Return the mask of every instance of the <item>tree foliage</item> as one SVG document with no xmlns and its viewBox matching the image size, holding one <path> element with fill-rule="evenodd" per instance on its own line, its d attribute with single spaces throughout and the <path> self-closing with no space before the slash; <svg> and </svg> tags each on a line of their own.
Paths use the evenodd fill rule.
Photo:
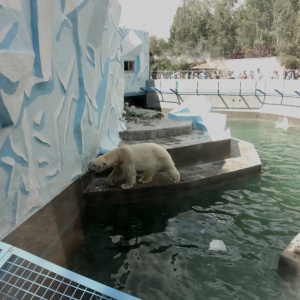
<svg viewBox="0 0 300 300">
<path fill-rule="evenodd" d="M 174 52 L 174 54 L 178 55 L 189 52 L 192 48 L 194 52 L 198 50 L 206 51 L 207 41 L 209 36 L 210 20 L 212 15 L 211 8 L 211 0 L 204 1 L 194 0 L 184 0 L 182 7 L 179 7 L 176 14 L 171 27 L 170 32 L 170 42 L 172 45 Z"/>
<path fill-rule="evenodd" d="M 238 47 L 236 39 L 236 30 L 235 7 L 235 0 L 215 0 L 213 3 L 213 14 L 210 21 L 209 35 L 208 39 L 211 46 L 211 52 L 213 57 L 218 57 L 222 56 L 233 57 L 238 50 Z"/>
<path fill-rule="evenodd" d="M 274 6 L 275 17 L 274 22 L 274 32 L 276 36 L 276 51 L 281 62 L 285 65 L 291 68 L 296 68 L 300 66 L 300 47 L 299 40 L 300 36 L 298 27 L 300 22 L 299 2 L 294 0 L 290 0 L 282 1 L 276 0 Z"/>
<path fill-rule="evenodd" d="M 263 56 L 274 55 L 274 51 L 273 24 L 274 15 L 273 10 L 274 4 L 274 0 L 247 0 L 242 8 L 241 6 L 238 16 L 239 21 L 236 33 L 237 33 L 237 39 L 246 56 Z"/>
<path fill-rule="evenodd" d="M 241 52 L 248 57 L 277 56 L 280 62 L 288 68 L 300 68 L 300 32 L 299 28 L 300 22 L 300 0 L 203 0 L 183 0 L 182 6 L 178 8 L 170 30 L 170 37 L 168 41 L 152 36 L 150 40 L 150 48 L 153 55 L 151 65 L 159 69 L 182 67 L 188 68 L 190 64 L 204 61 L 210 58 L 235 58 Z"/>
</svg>

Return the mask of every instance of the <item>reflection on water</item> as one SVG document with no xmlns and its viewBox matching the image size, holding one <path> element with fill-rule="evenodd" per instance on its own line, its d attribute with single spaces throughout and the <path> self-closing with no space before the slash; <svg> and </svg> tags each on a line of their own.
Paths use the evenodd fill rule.
<svg viewBox="0 0 300 300">
<path fill-rule="evenodd" d="M 297 155 L 300 148 L 299 129 L 289 128 L 285 130 L 276 127 L 274 123 L 263 121 L 238 121 L 230 120 L 232 136 L 254 143 L 262 161 L 262 174 L 187 198 L 173 194 L 168 201 L 101 208 L 86 212 L 85 232 L 86 236 L 84 245 L 72 263 L 73 270 L 100 282 L 132 294 L 145 300 L 196 299 L 300 299 L 300 280 L 293 277 L 283 279 L 277 273 L 278 256 L 300 230 L 300 184 L 300 162 Z M 222 240 L 228 251 L 214 251 L 209 249 L 210 242 L 215 239 Z"/>
</svg>

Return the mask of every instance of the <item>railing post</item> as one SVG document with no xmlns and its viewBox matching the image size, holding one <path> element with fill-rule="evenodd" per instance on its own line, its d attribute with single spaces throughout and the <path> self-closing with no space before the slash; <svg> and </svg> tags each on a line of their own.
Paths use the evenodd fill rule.
<svg viewBox="0 0 300 300">
<path fill-rule="evenodd" d="M 282 105 L 284 97 L 283 98 L 284 92 L 284 87 L 285 89 L 284 84 L 285 81 L 283 79 L 282 93 L 281 105 Z"/>
</svg>

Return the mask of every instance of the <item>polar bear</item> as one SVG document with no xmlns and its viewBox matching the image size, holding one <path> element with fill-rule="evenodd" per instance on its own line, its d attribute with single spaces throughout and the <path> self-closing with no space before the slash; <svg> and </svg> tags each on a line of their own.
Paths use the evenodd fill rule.
<svg viewBox="0 0 300 300">
<path fill-rule="evenodd" d="M 124 145 L 94 159 L 88 166 L 88 170 L 91 172 L 101 172 L 109 168 L 113 168 L 113 170 L 108 177 L 110 185 L 114 185 L 115 182 L 120 180 L 125 179 L 125 183 L 121 185 L 121 188 L 128 189 L 134 186 L 136 182 L 136 176 L 139 171 L 143 172 L 143 176 L 137 182 L 144 183 L 151 182 L 153 177 L 157 171 L 166 171 L 171 178 L 172 182 L 180 182 L 180 174 L 176 168 L 170 155 L 165 148 L 154 143 L 142 143 L 140 144 Z"/>
</svg>

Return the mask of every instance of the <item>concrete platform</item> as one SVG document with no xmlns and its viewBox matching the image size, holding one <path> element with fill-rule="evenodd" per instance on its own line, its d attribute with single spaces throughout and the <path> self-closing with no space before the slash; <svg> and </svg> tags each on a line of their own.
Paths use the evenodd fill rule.
<svg viewBox="0 0 300 300">
<path fill-rule="evenodd" d="M 128 190 L 121 190 L 120 183 L 116 186 L 110 188 L 106 177 L 102 177 L 94 178 L 91 184 L 86 188 L 84 192 L 86 204 L 89 206 L 96 206 L 126 203 L 132 203 L 150 201 L 157 201 L 179 195 L 186 196 L 190 196 L 197 193 L 202 190 L 210 188 L 216 185 L 223 184 L 242 178 L 261 171 L 261 161 L 253 145 L 249 143 L 232 139 L 231 146 L 231 157 L 227 159 L 180 168 L 181 179 L 179 183 L 172 183 L 166 173 L 162 172 L 157 173 L 152 183 L 142 184 L 137 183 L 134 187 Z"/>
<path fill-rule="evenodd" d="M 148 201 L 156 201 L 180 195 L 185 196 L 194 194 L 204 189 L 208 189 L 214 186 L 243 178 L 250 175 L 261 171 L 261 161 L 253 145 L 249 143 L 231 138 L 227 135 L 212 139 L 208 133 L 197 130 L 189 130 L 189 134 L 185 132 L 192 122 L 185 122 L 169 120 L 165 117 L 160 120 L 156 120 L 145 127 L 143 123 L 138 123 L 134 122 L 127 124 L 128 130 L 121 135 L 123 139 L 121 144 L 127 144 L 149 142 L 154 142 L 165 147 L 171 155 L 181 175 L 181 179 L 179 183 L 172 183 L 166 173 L 162 172 L 157 173 L 151 183 L 145 184 L 141 184 L 137 183 L 134 187 L 128 190 L 122 190 L 119 183 L 113 187 L 109 187 L 107 177 L 108 173 L 97 175 L 93 175 L 93 180 L 84 191 L 84 196 L 86 205 L 91 206 L 97 206 L 122 203 L 132 203 Z M 178 133 L 182 130 L 182 135 Z M 152 132 L 150 135 L 148 131 Z"/>
<path fill-rule="evenodd" d="M 280 275 L 287 275 L 284 273 L 289 273 L 300 276 L 300 233 L 298 233 L 298 235 L 292 240 L 288 246 L 282 253 L 280 256 L 278 264 L 278 271 Z"/>
<path fill-rule="evenodd" d="M 163 116 L 161 119 L 151 119 L 157 112 L 150 110 L 142 109 L 138 108 L 134 110 L 139 114 L 146 115 L 144 116 L 150 118 L 139 122 L 135 122 L 133 121 L 126 123 L 127 129 L 126 131 L 120 132 L 120 137 L 123 141 L 142 140 L 174 136 L 185 134 L 188 134 L 192 132 L 192 122 L 190 121 L 181 122 L 174 120 L 170 120 Z"/>
</svg>

